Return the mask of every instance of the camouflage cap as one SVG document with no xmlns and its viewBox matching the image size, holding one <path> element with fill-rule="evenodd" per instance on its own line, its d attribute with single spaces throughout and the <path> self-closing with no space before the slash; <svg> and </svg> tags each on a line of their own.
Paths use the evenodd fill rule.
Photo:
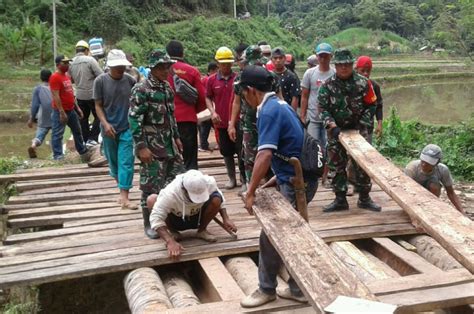
<svg viewBox="0 0 474 314">
<path fill-rule="evenodd" d="M 248 47 L 247 47 L 244 53 L 246 63 L 249 65 L 253 65 L 258 64 L 262 65 L 266 63 L 268 60 L 262 56 L 262 51 L 260 47 L 256 45 L 252 45 Z"/>
<path fill-rule="evenodd" d="M 335 64 L 348 63 L 354 63 L 355 60 L 350 50 L 346 48 L 340 48 L 342 49 L 337 49 L 334 54 L 334 58 L 333 59 Z"/>
<path fill-rule="evenodd" d="M 171 59 L 165 49 L 154 49 L 149 55 L 148 60 L 148 64 L 149 68 L 154 68 L 156 65 L 161 64 L 169 64 L 174 63 L 177 61 Z"/>
</svg>

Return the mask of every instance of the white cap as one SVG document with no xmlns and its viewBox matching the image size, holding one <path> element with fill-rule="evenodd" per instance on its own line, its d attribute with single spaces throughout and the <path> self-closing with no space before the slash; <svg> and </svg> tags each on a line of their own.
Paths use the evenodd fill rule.
<svg viewBox="0 0 474 314">
<path fill-rule="evenodd" d="M 209 198 L 209 194 L 207 181 L 204 174 L 197 170 L 192 169 L 188 171 L 183 175 L 183 186 L 186 190 L 189 196 L 190 200 L 194 203 L 198 204 L 206 202 Z"/>
<path fill-rule="evenodd" d="M 121 50 L 117 49 L 113 49 L 108 53 L 107 58 L 107 64 L 106 62 L 107 67 L 125 66 L 129 66 L 133 65 L 127 60 L 125 53 Z"/>
</svg>

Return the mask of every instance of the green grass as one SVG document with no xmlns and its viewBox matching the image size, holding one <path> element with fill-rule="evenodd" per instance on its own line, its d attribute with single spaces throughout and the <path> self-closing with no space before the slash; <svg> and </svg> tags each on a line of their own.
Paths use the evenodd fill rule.
<svg viewBox="0 0 474 314">
<path fill-rule="evenodd" d="M 391 32 L 376 30 L 376 31 L 358 27 L 356 28 L 350 28 L 322 40 L 331 44 L 336 48 L 346 47 L 352 50 L 354 54 L 370 53 L 380 55 L 392 53 L 399 53 L 411 51 L 410 43 L 411 42 Z M 382 41 L 390 45 L 379 50 L 377 48 Z"/>
</svg>

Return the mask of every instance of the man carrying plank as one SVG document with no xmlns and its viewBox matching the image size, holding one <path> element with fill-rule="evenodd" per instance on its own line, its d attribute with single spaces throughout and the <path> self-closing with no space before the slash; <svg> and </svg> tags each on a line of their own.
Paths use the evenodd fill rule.
<svg viewBox="0 0 474 314">
<path fill-rule="evenodd" d="M 261 66 L 247 66 L 242 73 L 239 85 L 242 91 L 242 96 L 250 107 L 257 108 L 258 150 L 251 180 L 248 189 L 245 207 L 252 216 L 252 208 L 256 190 L 261 180 L 266 174 L 271 166 L 276 176 L 280 193 L 292 204 L 296 203 L 295 189 L 289 179 L 295 176 L 294 167 L 282 159 L 273 156 L 274 152 L 289 157 L 300 157 L 304 139 L 303 127 L 296 113 L 287 103 L 276 96 L 275 92 L 271 92 L 274 76 Z M 272 301 L 276 299 L 276 294 L 283 298 L 295 300 L 301 302 L 306 302 L 305 296 L 292 278 L 288 281 L 289 288 L 276 290 L 277 282 L 277 274 L 282 264 L 282 260 L 264 232 L 262 231 L 260 235 L 259 249 L 260 247 L 258 272 L 259 280 L 259 288 L 241 301 L 241 307 L 256 307 Z M 306 197 L 308 202 L 313 198 L 318 182 L 314 180 L 306 186 Z"/>
<path fill-rule="evenodd" d="M 150 218 L 151 228 L 157 232 L 160 238 L 165 241 L 170 257 L 176 259 L 180 256 L 184 249 L 182 245 L 177 242 L 181 239 L 180 231 L 192 229 L 197 229 L 195 236 L 209 242 L 214 242 L 217 240 L 215 236 L 207 231 L 206 229 L 211 220 L 215 218 L 219 212 L 223 219 L 223 227 L 228 231 L 234 232 L 238 230 L 229 218 L 226 211 L 222 206 L 224 202 L 224 197 L 222 193 L 218 188 L 215 179 L 211 176 L 205 175 L 197 170 L 192 169 L 183 174 L 177 175 L 175 179 L 157 194 L 150 195 L 147 200 L 147 208 L 153 208 Z"/>
<path fill-rule="evenodd" d="M 346 197 L 347 189 L 347 174 L 346 169 L 349 158 L 346 150 L 339 141 L 339 131 L 353 129 L 358 130 L 363 137 L 368 140 L 368 128 L 371 122 L 371 118 L 375 109 L 376 96 L 370 81 L 353 70 L 354 59 L 351 52 L 347 49 L 337 49 L 335 53 L 334 60 L 336 73 L 324 82 L 319 91 L 318 100 L 321 109 L 321 118 L 327 131 L 328 139 L 327 150 L 330 170 L 336 173 L 331 183 L 337 197 L 333 202 L 323 208 L 323 212 L 330 212 L 348 210 L 349 206 Z M 370 177 L 354 162 L 354 169 L 356 176 L 356 186 L 359 192 L 358 207 L 374 211 L 381 211 L 381 207 L 371 200 L 369 193 L 372 187 Z"/>
</svg>

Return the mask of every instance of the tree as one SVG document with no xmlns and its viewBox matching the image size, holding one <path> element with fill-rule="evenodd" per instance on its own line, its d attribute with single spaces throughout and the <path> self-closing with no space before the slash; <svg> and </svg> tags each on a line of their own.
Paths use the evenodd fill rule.
<svg viewBox="0 0 474 314">
<path fill-rule="evenodd" d="M 374 0 L 363 0 L 355 6 L 355 11 L 359 13 L 357 16 L 361 22 L 363 27 L 375 30 L 382 28 L 382 25 L 385 18 L 385 15 L 382 10 L 381 11 Z"/>
<path fill-rule="evenodd" d="M 112 45 L 119 41 L 124 36 L 127 34 L 127 25 L 125 21 L 125 15 L 123 11 L 121 11 L 121 5 L 111 0 L 107 0 L 96 7 L 90 15 L 90 27 L 93 35 L 103 37 L 106 42 Z"/>
</svg>

